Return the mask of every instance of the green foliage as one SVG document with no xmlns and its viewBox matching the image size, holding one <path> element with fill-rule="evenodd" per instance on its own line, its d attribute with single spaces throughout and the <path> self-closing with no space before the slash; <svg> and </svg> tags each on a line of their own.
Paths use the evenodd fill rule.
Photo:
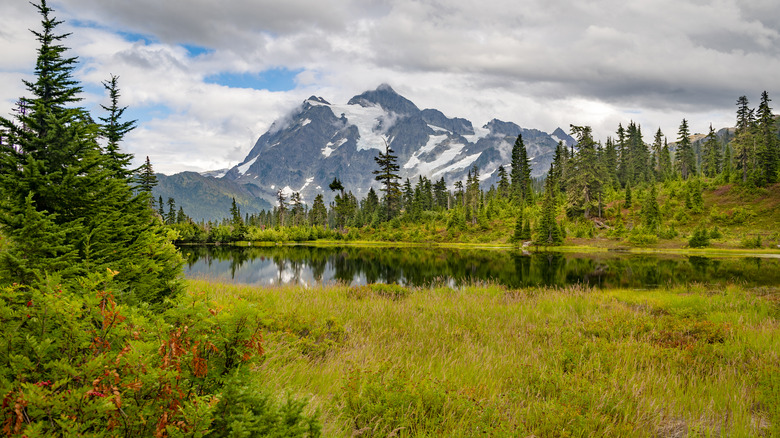
<svg viewBox="0 0 780 438">
<path fill-rule="evenodd" d="M 628 241 L 634 245 L 639 246 L 645 246 L 654 244 L 658 242 L 658 237 L 652 230 L 647 230 L 643 227 L 634 227 L 630 232 L 628 237 Z"/>
<path fill-rule="evenodd" d="M 4 341 L 0 347 L 0 391 L 5 401 L 0 409 L 8 434 L 34 436 L 207 436 L 235 436 L 240 433 L 304 437 L 320 436 L 317 419 L 302 413 L 303 403 L 292 399 L 279 405 L 253 382 L 250 368 L 263 359 L 262 330 L 266 316 L 255 307 L 239 301 L 218 305 L 197 294 L 185 294 L 161 316 L 117 303 L 110 289 L 111 273 L 84 278 L 79 286 L 70 291 L 51 279 L 40 289 L 15 286 L 0 289 L 0 333 Z"/>
<path fill-rule="evenodd" d="M 762 244 L 761 236 L 757 234 L 753 236 L 746 236 L 741 239 L 740 244 L 740 248 L 754 249 L 761 248 Z"/>
<path fill-rule="evenodd" d="M 692 234 L 688 241 L 689 246 L 692 248 L 702 248 L 706 247 L 710 245 L 709 240 L 709 235 L 705 227 L 697 227 Z"/>
<path fill-rule="evenodd" d="M 152 302 L 159 303 L 178 292 L 181 259 L 170 242 L 168 232 L 160 228 L 153 217 L 148 192 L 133 193 L 127 165 L 131 157 L 118 151 L 118 143 L 134 123 L 120 121 L 123 110 L 116 105 L 119 94 L 114 76 L 107 86 L 112 104 L 104 125 L 94 124 L 94 117 L 82 108 L 76 107 L 81 89 L 71 75 L 78 60 L 65 57 L 66 48 L 59 43 L 68 35 L 57 35 L 55 31 L 60 22 L 51 17 L 52 10 L 43 1 L 36 6 L 42 18 L 42 31 L 34 33 L 40 43 L 34 81 L 25 82 L 29 95 L 21 100 L 21 108 L 13 120 L 0 117 L 0 126 L 6 131 L 0 149 L 0 227 L 9 240 L 10 248 L 0 261 L 6 280 L 35 286 L 48 273 L 57 273 L 67 282 L 75 282 L 79 276 L 92 272 L 110 270 L 117 273 L 111 282 L 119 291 L 116 299 L 126 303 Z M 101 135 L 109 142 L 104 150 L 97 141 Z"/>
</svg>

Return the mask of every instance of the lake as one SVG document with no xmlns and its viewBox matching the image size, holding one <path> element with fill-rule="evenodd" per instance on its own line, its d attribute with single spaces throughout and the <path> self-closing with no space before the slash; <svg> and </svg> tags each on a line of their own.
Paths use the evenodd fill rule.
<svg viewBox="0 0 780 438">
<path fill-rule="evenodd" d="M 503 249 L 404 248 L 386 247 L 281 245 L 265 247 L 187 246 L 180 248 L 186 260 L 185 272 L 186 278 L 204 278 L 224 282 L 260 285 L 283 284 L 328 284 L 338 282 L 355 285 L 378 282 L 417 286 L 444 284 L 454 287 L 477 282 L 496 282 L 512 288 L 532 286 L 562 286 L 579 283 L 600 287 L 649 288 L 695 282 L 703 283 L 732 282 L 750 286 L 780 285 L 780 257 L 715 257 L 605 252 L 583 254 L 571 253 L 525 253 Z"/>
</svg>

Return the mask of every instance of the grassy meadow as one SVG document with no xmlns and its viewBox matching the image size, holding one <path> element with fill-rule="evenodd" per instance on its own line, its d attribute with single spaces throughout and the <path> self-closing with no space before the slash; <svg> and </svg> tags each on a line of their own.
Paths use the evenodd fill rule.
<svg viewBox="0 0 780 438">
<path fill-rule="evenodd" d="M 522 436 L 553 437 L 604 436 L 720 436 L 780 436 L 780 288 L 749 289 L 738 285 L 712 286 L 697 285 L 657 290 L 588 289 L 583 287 L 511 289 L 484 283 L 456 290 L 444 286 L 411 290 L 396 285 L 251 287 L 204 281 L 189 281 L 189 293 L 204 297 L 216 309 L 250 306 L 263 314 L 264 357 L 254 370 L 256 385 L 283 399 L 290 396 L 308 401 L 307 410 L 319 413 L 324 436 Z"/>
</svg>

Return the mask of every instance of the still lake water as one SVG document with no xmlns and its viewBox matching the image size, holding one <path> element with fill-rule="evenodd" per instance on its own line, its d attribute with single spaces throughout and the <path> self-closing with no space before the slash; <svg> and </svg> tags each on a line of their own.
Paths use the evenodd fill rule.
<svg viewBox="0 0 780 438">
<path fill-rule="evenodd" d="M 259 285 L 280 284 L 329 284 L 337 282 L 356 285 L 378 282 L 418 286 L 443 283 L 454 287 L 484 281 L 499 283 L 512 288 L 531 286 L 562 286 L 579 283 L 602 287 L 647 288 L 696 282 L 704 283 L 731 282 L 753 286 L 780 286 L 780 257 L 711 257 L 658 254 L 595 253 L 589 254 L 563 253 L 538 253 L 524 254 L 517 251 L 480 249 L 363 247 L 320 247 L 297 245 L 244 248 L 209 246 L 188 246 L 180 248 L 186 260 L 185 275 L 189 278 L 206 278 L 217 281 Z"/>
</svg>

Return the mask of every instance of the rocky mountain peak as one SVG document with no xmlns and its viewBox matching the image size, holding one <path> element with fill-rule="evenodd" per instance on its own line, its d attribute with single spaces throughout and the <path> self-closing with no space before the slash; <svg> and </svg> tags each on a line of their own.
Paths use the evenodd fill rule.
<svg viewBox="0 0 780 438">
<path fill-rule="evenodd" d="M 375 106 L 379 106 L 386 111 L 401 115 L 414 115 L 420 112 L 419 108 L 409 100 L 395 92 L 393 88 L 386 84 L 382 84 L 374 90 L 365 92 L 352 98 L 348 101 L 348 105 L 359 105 L 363 107 Z"/>
</svg>

